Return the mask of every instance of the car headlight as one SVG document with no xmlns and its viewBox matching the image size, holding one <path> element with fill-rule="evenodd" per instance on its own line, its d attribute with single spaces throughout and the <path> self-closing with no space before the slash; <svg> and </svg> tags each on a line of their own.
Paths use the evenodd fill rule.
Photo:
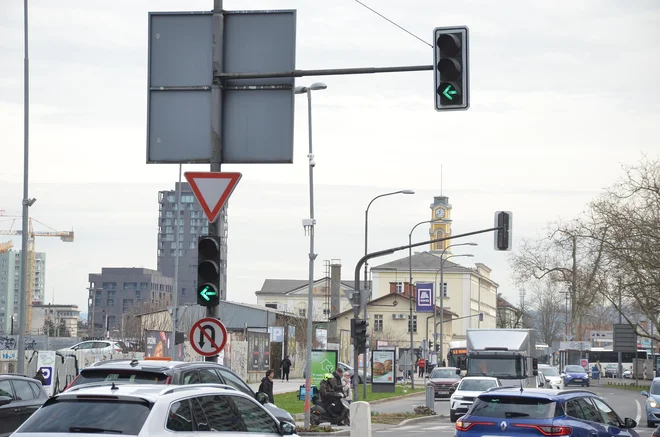
<svg viewBox="0 0 660 437">
<path fill-rule="evenodd" d="M 454 399 L 463 399 L 463 396 L 459 395 L 451 397 Z"/>
<path fill-rule="evenodd" d="M 654 400 L 649 400 L 649 406 L 652 408 L 658 408 L 659 406 L 659 404 Z"/>
</svg>

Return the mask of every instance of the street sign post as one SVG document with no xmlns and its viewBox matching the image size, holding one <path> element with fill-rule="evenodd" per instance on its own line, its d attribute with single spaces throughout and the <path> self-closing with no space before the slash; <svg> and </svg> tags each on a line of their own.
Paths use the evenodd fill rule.
<svg viewBox="0 0 660 437">
<path fill-rule="evenodd" d="M 223 323 L 217 319 L 208 317 L 198 320 L 192 327 L 189 336 L 192 348 L 199 354 L 205 357 L 217 356 L 224 348 L 227 340 L 227 332 Z"/>
<path fill-rule="evenodd" d="M 242 174 L 237 172 L 185 172 L 184 175 L 210 223 L 215 222 L 222 208 L 229 198 L 242 176 Z"/>
</svg>

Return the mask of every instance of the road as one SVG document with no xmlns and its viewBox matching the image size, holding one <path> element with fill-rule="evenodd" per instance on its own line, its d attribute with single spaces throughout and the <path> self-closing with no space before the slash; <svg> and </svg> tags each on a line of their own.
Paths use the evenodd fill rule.
<svg viewBox="0 0 660 437">
<path fill-rule="evenodd" d="M 634 430 L 642 437 L 649 437 L 654 430 L 646 427 L 645 410 L 644 412 L 645 399 L 639 392 L 635 391 L 599 386 L 593 386 L 589 389 L 601 397 L 623 418 L 629 417 L 638 421 L 638 427 Z M 375 429 L 373 434 L 381 437 L 415 435 L 423 433 L 432 432 L 435 437 L 449 437 L 454 435 L 454 424 L 450 423 L 448 416 L 449 404 L 447 400 L 436 400 L 435 407 L 437 414 L 445 416 L 431 422 L 413 423 L 398 427 L 390 427 L 382 429 Z M 421 394 L 412 397 L 384 403 L 372 405 L 372 411 L 383 413 L 400 412 L 412 412 L 415 406 L 425 405 L 425 396 Z"/>
</svg>

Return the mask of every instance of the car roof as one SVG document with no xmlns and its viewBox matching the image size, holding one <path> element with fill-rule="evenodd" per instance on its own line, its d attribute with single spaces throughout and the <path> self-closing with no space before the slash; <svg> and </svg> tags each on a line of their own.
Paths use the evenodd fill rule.
<svg viewBox="0 0 660 437">
<path fill-rule="evenodd" d="M 37 381 L 33 378 L 25 375 L 9 374 L 0 374 L 0 379 L 13 379 L 28 380 L 33 382 Z"/>
<path fill-rule="evenodd" d="M 106 368 L 121 369 L 134 369 L 155 372 L 162 372 L 176 368 L 203 367 L 216 367 L 226 368 L 222 365 L 214 362 L 197 361 L 199 362 L 190 362 L 163 360 L 137 360 L 139 359 L 127 360 L 120 359 L 116 360 L 107 360 L 96 363 L 82 370 L 101 368 L 108 369 Z"/>
<path fill-rule="evenodd" d="M 545 399 L 556 401 L 568 399 L 578 396 L 590 395 L 591 396 L 598 396 L 597 394 L 589 390 L 579 389 L 567 389 L 569 390 L 526 388 L 521 389 L 519 386 L 505 386 L 501 387 L 493 388 L 483 393 L 480 397 L 483 396 L 493 395 L 509 397 L 523 397 Z"/>
<path fill-rule="evenodd" d="M 90 397 L 137 398 L 145 400 L 153 403 L 167 395 L 175 395 L 196 396 L 213 395 L 231 393 L 230 394 L 251 398 L 233 387 L 221 384 L 205 384 L 173 385 L 167 386 L 152 384 L 124 384 L 102 383 L 96 384 L 83 385 L 72 388 L 55 396 L 57 399 L 76 399 L 82 397 Z"/>
<path fill-rule="evenodd" d="M 496 381 L 499 379 L 495 377 L 483 376 L 466 376 L 462 378 L 462 381 L 467 380 L 492 380 Z"/>
</svg>

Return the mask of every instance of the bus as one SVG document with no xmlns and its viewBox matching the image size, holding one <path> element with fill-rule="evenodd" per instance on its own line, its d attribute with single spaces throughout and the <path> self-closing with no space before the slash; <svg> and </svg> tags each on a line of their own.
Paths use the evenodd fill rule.
<svg viewBox="0 0 660 437">
<path fill-rule="evenodd" d="M 460 341 L 451 341 L 449 344 L 449 349 L 447 355 L 447 367 L 455 367 L 460 369 L 463 374 L 467 371 L 466 363 L 467 355 L 467 340 L 462 340 Z"/>
<path fill-rule="evenodd" d="M 588 353 L 589 371 L 599 361 L 603 372 L 608 364 L 618 364 L 618 353 L 612 350 L 599 347 L 592 347 Z M 641 359 L 645 360 L 650 358 L 647 350 L 643 349 L 638 349 L 637 353 L 629 352 L 622 352 L 622 364 L 623 370 L 630 369 L 632 368 L 633 358 Z"/>
<path fill-rule="evenodd" d="M 535 356 L 538 360 L 538 364 L 546 364 L 551 365 L 552 356 L 550 346 L 546 344 L 536 343 L 535 346 Z"/>
</svg>

